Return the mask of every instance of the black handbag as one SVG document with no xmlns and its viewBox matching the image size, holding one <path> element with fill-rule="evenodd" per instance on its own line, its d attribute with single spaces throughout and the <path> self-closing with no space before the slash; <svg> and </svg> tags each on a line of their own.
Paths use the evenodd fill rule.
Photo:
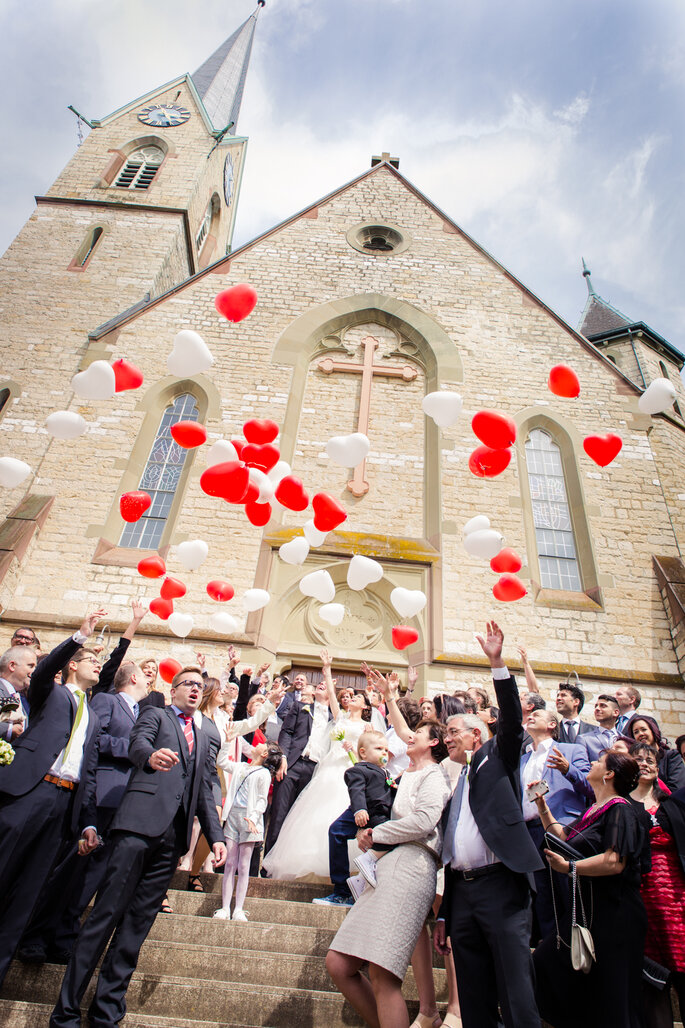
<svg viewBox="0 0 685 1028">
<path fill-rule="evenodd" d="M 566 841 L 562 839 L 550 832 L 546 831 L 544 835 L 546 848 L 570 861 L 578 861 L 584 859 L 584 856 Z"/>
</svg>

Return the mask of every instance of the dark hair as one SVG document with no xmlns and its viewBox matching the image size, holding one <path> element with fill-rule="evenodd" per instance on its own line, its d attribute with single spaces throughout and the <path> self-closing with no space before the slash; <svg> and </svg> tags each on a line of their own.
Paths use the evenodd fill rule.
<svg viewBox="0 0 685 1028">
<path fill-rule="evenodd" d="M 489 715 L 493 720 L 492 722 L 488 722 L 487 727 L 491 737 L 495 736 L 497 732 L 499 716 L 499 708 L 493 705 L 488 708 Z"/>
<path fill-rule="evenodd" d="M 479 708 L 474 699 L 470 696 L 466 690 L 456 690 L 453 697 L 462 703 L 464 710 L 458 713 L 470 713 L 477 714 Z"/>
<path fill-rule="evenodd" d="M 657 747 L 644 743 L 634 743 L 630 750 L 630 756 L 637 758 L 638 755 L 644 753 L 653 757 L 657 765 L 657 777 L 653 786 L 653 792 L 657 800 L 660 802 L 667 796 L 671 794 L 660 787 L 658 776 L 658 772 L 659 752 Z"/>
<path fill-rule="evenodd" d="M 273 778 L 280 770 L 284 757 L 283 751 L 276 742 L 268 742 L 268 752 L 266 757 L 262 766 L 268 770 Z"/>
<path fill-rule="evenodd" d="M 675 739 L 674 746 L 676 750 L 680 751 L 681 746 L 685 743 L 685 734 L 679 736 Z"/>
<path fill-rule="evenodd" d="M 32 646 L 40 648 L 40 643 L 35 631 L 29 626 L 18 625 L 13 634 L 12 639 L 14 639 L 18 632 L 29 632 L 32 634 L 33 638 Z"/>
<path fill-rule="evenodd" d="M 585 703 L 585 695 L 581 688 L 574 684 L 567 682 L 558 684 L 558 691 L 560 692 L 564 691 L 569 693 L 573 698 L 579 700 L 578 715 L 582 710 Z"/>
<path fill-rule="evenodd" d="M 484 710 L 490 705 L 490 698 L 486 689 L 473 685 L 468 687 L 479 696 L 480 700 L 479 709 Z"/>
<path fill-rule="evenodd" d="M 95 657 L 99 660 L 100 659 L 93 649 L 81 647 L 79 647 L 73 655 L 69 659 L 63 667 L 61 671 L 62 681 L 66 683 L 70 670 L 69 666 L 71 662 L 77 662 L 77 663 L 86 658 L 87 655 L 91 655 Z"/>
<path fill-rule="evenodd" d="M 602 700 L 613 705 L 618 711 L 620 708 L 618 701 L 615 696 L 608 694 L 599 694 L 596 700 Z"/>
<path fill-rule="evenodd" d="M 421 720 L 421 713 L 418 703 L 412 698 L 405 696 L 398 700 L 397 705 L 410 730 L 413 732 Z"/>
<path fill-rule="evenodd" d="M 279 680 L 283 682 L 287 692 L 291 687 L 291 683 L 287 675 L 283 674 L 278 674 L 274 676 L 273 681 L 274 685 Z"/>
<path fill-rule="evenodd" d="M 438 720 L 445 724 L 449 718 L 456 714 L 464 714 L 466 709 L 462 701 L 456 697 L 445 693 L 435 696 L 433 700 L 437 715 Z"/>
<path fill-rule="evenodd" d="M 634 731 L 635 723 L 642 721 L 646 723 L 652 732 L 654 740 L 654 745 L 657 746 L 661 754 L 665 753 L 669 748 L 667 739 L 663 737 L 659 726 L 656 720 L 652 717 L 644 714 L 640 715 L 635 714 L 628 722 L 624 730 L 635 742 Z"/>
<path fill-rule="evenodd" d="M 365 703 L 365 707 L 362 713 L 362 720 L 370 723 L 372 714 L 373 708 L 367 695 L 365 688 L 352 690 L 355 694 L 363 696 Z"/>
<path fill-rule="evenodd" d="M 539 694 L 534 692 L 530 692 L 525 695 L 526 702 L 531 706 L 532 710 L 546 709 L 546 700 Z"/>
<path fill-rule="evenodd" d="M 639 781 L 640 774 L 637 762 L 633 756 L 607 750 L 605 756 L 605 763 L 606 769 L 614 774 L 613 783 L 616 793 L 622 797 L 627 797 L 636 787 Z"/>
<path fill-rule="evenodd" d="M 435 746 L 431 748 L 431 754 L 436 763 L 440 763 L 449 755 L 445 741 L 445 726 L 437 721 L 430 719 L 424 719 L 419 722 L 414 732 L 425 726 L 429 728 L 429 738 L 437 741 Z"/>
<path fill-rule="evenodd" d="M 112 688 L 114 693 L 120 692 L 129 684 L 132 671 L 133 668 L 137 666 L 133 661 L 129 660 L 122 663 L 116 671 L 112 684 Z"/>
</svg>

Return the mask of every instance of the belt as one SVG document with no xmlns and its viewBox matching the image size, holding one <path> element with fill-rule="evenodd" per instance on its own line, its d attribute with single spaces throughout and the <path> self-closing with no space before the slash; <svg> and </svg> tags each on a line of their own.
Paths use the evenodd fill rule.
<svg viewBox="0 0 685 1028">
<path fill-rule="evenodd" d="M 60 778 L 52 774 L 47 773 L 44 777 L 44 780 L 59 787 L 71 791 L 75 791 L 77 787 L 77 783 L 69 780 Z"/>
<path fill-rule="evenodd" d="M 469 882 L 489 875 L 501 871 L 505 869 L 505 865 L 500 862 L 475 868 L 463 870 L 456 870 L 452 869 L 451 874 L 455 879 Z"/>
</svg>

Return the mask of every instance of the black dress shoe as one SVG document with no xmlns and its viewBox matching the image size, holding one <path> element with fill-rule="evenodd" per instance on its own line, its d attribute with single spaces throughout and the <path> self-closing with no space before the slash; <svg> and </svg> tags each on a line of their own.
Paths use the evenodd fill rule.
<svg viewBox="0 0 685 1028">
<path fill-rule="evenodd" d="M 40 965 L 45 963 L 47 959 L 46 951 L 40 946 L 35 945 L 33 946 L 27 946 L 19 949 L 17 953 L 17 957 L 22 963 Z"/>
<path fill-rule="evenodd" d="M 70 958 L 70 951 L 55 948 L 53 949 L 49 949 L 46 957 L 44 961 L 51 964 L 68 965 Z"/>
</svg>

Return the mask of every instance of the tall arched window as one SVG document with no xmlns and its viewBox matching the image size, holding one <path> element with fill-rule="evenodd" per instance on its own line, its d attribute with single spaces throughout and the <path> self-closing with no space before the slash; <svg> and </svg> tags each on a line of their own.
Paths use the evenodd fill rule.
<svg viewBox="0 0 685 1028">
<path fill-rule="evenodd" d="M 548 433 L 540 429 L 532 429 L 525 445 L 526 458 L 540 571 L 540 584 L 542 588 L 581 592 L 583 587 L 560 449 Z"/>
<path fill-rule="evenodd" d="M 147 189 L 152 181 L 164 159 L 164 153 L 161 148 L 153 145 L 148 145 L 140 148 L 129 154 L 115 181 L 115 186 L 130 189 Z"/>
<path fill-rule="evenodd" d="M 171 436 L 170 429 L 173 424 L 183 420 L 197 421 L 200 415 L 193 394 L 186 393 L 176 398 L 164 412 L 139 483 L 138 488 L 147 492 L 152 497 L 152 504 L 138 521 L 125 526 L 119 545 L 123 547 L 153 549 L 159 546 L 162 536 L 182 474 L 188 451 L 178 446 Z"/>
</svg>

